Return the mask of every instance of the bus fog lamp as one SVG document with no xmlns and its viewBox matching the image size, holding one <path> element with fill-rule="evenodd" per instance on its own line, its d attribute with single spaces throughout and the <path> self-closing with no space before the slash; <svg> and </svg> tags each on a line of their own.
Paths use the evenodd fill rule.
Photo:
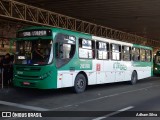
<svg viewBox="0 0 160 120">
<path fill-rule="evenodd" d="M 40 76 L 40 79 L 44 79 L 48 77 L 47 73 L 43 74 L 45 75 Z"/>
</svg>

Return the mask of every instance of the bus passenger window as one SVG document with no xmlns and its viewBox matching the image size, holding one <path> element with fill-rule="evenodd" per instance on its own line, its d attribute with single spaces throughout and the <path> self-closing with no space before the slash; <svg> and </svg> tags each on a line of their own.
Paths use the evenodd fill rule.
<svg viewBox="0 0 160 120">
<path fill-rule="evenodd" d="M 111 44 L 111 50 L 112 60 L 121 60 L 121 46 L 117 44 Z"/>
<path fill-rule="evenodd" d="M 59 47 L 58 46 L 55 48 L 60 48 L 59 49 L 57 52 L 57 58 L 65 59 L 69 59 L 72 58 L 75 52 L 75 45 L 65 44 L 60 44 L 59 43 Z"/>
<path fill-rule="evenodd" d="M 152 50 L 146 50 L 146 61 L 149 62 L 151 61 L 151 55 L 152 57 L 151 53 L 152 54 L 151 51 Z"/>
<path fill-rule="evenodd" d="M 132 48 L 132 60 L 135 61 L 139 61 L 140 59 L 140 49 L 138 48 Z"/>
<path fill-rule="evenodd" d="M 67 35 L 62 34 L 58 34 L 56 38 L 55 50 L 56 52 L 56 66 L 59 67 L 60 67 L 65 64 L 69 62 L 74 55 L 75 53 L 76 48 L 75 41 L 75 37 Z"/>
<path fill-rule="evenodd" d="M 109 44 L 104 42 L 101 42 L 97 41 L 96 44 L 97 54 L 97 58 L 100 59 L 109 59 Z"/>
<path fill-rule="evenodd" d="M 131 59 L 131 47 L 127 46 L 122 46 L 122 52 L 123 50 L 122 55 L 122 57 L 124 61 L 130 61 Z"/>
<path fill-rule="evenodd" d="M 85 59 L 91 59 L 95 58 L 95 41 L 90 40 L 86 39 L 84 39 L 80 38 L 79 41 L 79 57 Z"/>
<path fill-rule="evenodd" d="M 140 60 L 143 62 L 147 61 L 146 60 L 146 53 L 144 49 L 141 49 L 140 52 Z"/>
</svg>

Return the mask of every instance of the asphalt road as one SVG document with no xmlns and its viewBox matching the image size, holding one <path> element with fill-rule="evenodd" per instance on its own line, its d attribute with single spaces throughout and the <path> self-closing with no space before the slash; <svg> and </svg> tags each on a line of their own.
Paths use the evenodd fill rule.
<svg viewBox="0 0 160 120">
<path fill-rule="evenodd" d="M 91 86 L 89 86 L 85 92 L 80 94 L 76 94 L 72 92 L 70 88 L 65 89 L 53 90 L 38 90 L 34 89 L 14 88 L 8 88 L 0 89 L 0 112 L 7 111 L 18 111 L 16 112 L 27 111 L 31 112 L 38 111 L 49 111 L 48 114 L 52 116 L 62 116 L 60 117 L 43 117 L 38 119 L 45 119 L 54 120 L 52 119 L 61 120 L 67 120 L 65 119 L 74 120 L 132 120 L 160 120 L 160 77 L 154 77 L 148 78 L 140 81 L 135 85 L 131 85 L 126 82 L 110 84 Z M 22 119 L 20 118 L 0 118 L 6 120 L 13 120 L 11 119 L 17 120 Z M 23 118 L 24 119 L 28 120 L 28 118 Z"/>
</svg>

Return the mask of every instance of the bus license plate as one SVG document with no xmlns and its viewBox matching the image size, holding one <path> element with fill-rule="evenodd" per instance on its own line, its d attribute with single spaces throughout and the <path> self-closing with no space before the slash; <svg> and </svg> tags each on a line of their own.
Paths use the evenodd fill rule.
<svg viewBox="0 0 160 120">
<path fill-rule="evenodd" d="M 30 85 L 30 83 L 28 82 L 23 82 L 23 85 Z"/>
</svg>

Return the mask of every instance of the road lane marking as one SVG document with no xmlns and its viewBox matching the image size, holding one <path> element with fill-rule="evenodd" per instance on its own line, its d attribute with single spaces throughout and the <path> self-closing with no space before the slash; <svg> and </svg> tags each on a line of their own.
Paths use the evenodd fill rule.
<svg viewBox="0 0 160 120">
<path fill-rule="evenodd" d="M 121 112 L 126 111 L 130 109 L 134 108 L 134 106 L 130 106 L 119 110 L 117 110 Z"/>
<path fill-rule="evenodd" d="M 101 120 L 107 118 L 105 117 L 100 117 L 96 118 L 91 120 Z"/>
<path fill-rule="evenodd" d="M 128 110 L 134 108 L 134 106 L 130 106 L 119 110 L 106 115 L 92 119 L 93 120 L 101 120 L 112 116 L 120 113 Z"/>
<path fill-rule="evenodd" d="M 80 105 L 81 104 L 82 104 L 95 101 L 107 98 L 113 97 L 124 94 L 135 92 L 149 89 L 155 87 L 159 87 L 160 85 L 156 85 L 154 86 L 145 87 L 143 88 L 134 90 L 122 92 L 121 93 L 117 93 L 101 97 L 93 99 L 91 99 L 84 101 L 73 104 L 71 104 L 64 106 L 51 109 L 47 109 L 39 107 L 30 106 L 21 104 L 15 103 L 5 101 L 1 101 L 0 99 L 0 104 L 4 105 L 11 106 L 15 107 L 20 108 L 31 110 L 38 111 L 49 111 L 61 109 L 72 107 L 74 106 L 75 107 Z"/>
<path fill-rule="evenodd" d="M 62 109 L 75 106 L 80 106 L 78 105 L 82 104 L 95 101 L 107 98 L 113 97 L 124 94 L 135 92 L 149 89 L 155 87 L 160 87 L 160 85 L 153 85 L 155 86 L 151 86 L 138 89 L 134 90 L 127 91 L 119 93 L 117 93 L 105 96 L 92 99 L 91 99 L 84 101 L 73 104 L 71 104 L 59 107 L 50 109 L 51 110 L 55 110 Z"/>
<path fill-rule="evenodd" d="M 0 102 L 1 105 L 5 105 L 14 107 L 26 109 L 30 110 L 39 111 L 47 111 L 50 109 L 47 109 L 39 107 L 30 106 L 21 104 L 15 103 L 4 101 L 0 101 Z"/>
</svg>

